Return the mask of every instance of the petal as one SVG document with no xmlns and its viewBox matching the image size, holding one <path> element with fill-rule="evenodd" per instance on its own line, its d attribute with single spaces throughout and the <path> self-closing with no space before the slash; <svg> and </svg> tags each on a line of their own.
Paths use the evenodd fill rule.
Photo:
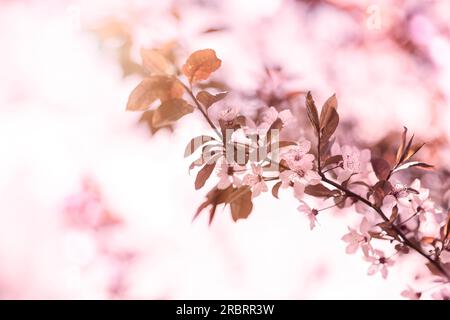
<svg viewBox="0 0 450 320">
<path fill-rule="evenodd" d="M 356 242 L 352 243 L 350 243 L 346 248 L 346 253 L 349 254 L 354 254 L 357 250 L 359 246 L 360 245 Z"/>
<path fill-rule="evenodd" d="M 388 209 L 387 211 L 393 210 L 392 209 L 397 203 L 397 199 L 392 195 L 387 195 L 383 200 L 383 204 L 382 206 Z"/>
<path fill-rule="evenodd" d="M 267 192 L 268 190 L 268 189 L 267 185 L 265 181 L 261 181 L 263 182 L 259 182 L 259 187 L 260 185 L 261 192 Z"/>
<path fill-rule="evenodd" d="M 285 125 L 286 125 L 290 123 L 294 120 L 294 118 L 290 110 L 286 109 L 288 110 L 284 110 L 279 113 L 278 116 L 282 121 Z"/>
<path fill-rule="evenodd" d="M 251 174 L 248 174 L 244 176 L 243 180 L 243 184 L 245 185 L 254 186 L 257 181 L 257 177 Z"/>
<path fill-rule="evenodd" d="M 361 248 L 363 252 L 364 256 L 368 257 L 371 250 L 371 248 L 370 244 L 365 243 L 361 245 Z"/>
<path fill-rule="evenodd" d="M 282 183 L 281 187 L 284 188 L 285 188 L 289 187 L 291 180 L 290 178 L 293 173 L 292 171 L 288 170 L 284 171 L 279 174 L 279 177 Z"/>
<path fill-rule="evenodd" d="M 303 166 L 303 164 L 305 165 L 309 165 L 311 164 L 312 166 L 312 162 L 313 162 L 315 158 L 313 154 L 305 154 L 300 161 Z"/>
<path fill-rule="evenodd" d="M 362 234 L 367 234 L 372 226 L 368 219 L 364 217 L 361 222 L 359 229 Z"/>
<path fill-rule="evenodd" d="M 228 176 L 222 176 L 219 182 L 218 181 L 217 187 L 218 189 L 223 190 L 227 188 L 231 185 L 231 182 Z"/>
<path fill-rule="evenodd" d="M 369 275 L 373 275 L 378 271 L 379 267 L 379 265 L 372 264 L 369 268 L 367 274 Z"/>
<path fill-rule="evenodd" d="M 341 148 L 338 143 L 334 143 L 331 148 L 331 150 L 330 150 L 332 155 L 341 155 L 342 153 Z"/>
<path fill-rule="evenodd" d="M 316 172 L 312 170 L 308 170 L 305 174 L 305 177 L 304 177 L 308 182 L 309 184 L 314 185 L 318 184 L 321 180 L 321 176 Z"/>
<path fill-rule="evenodd" d="M 371 158 L 371 151 L 368 149 L 363 149 L 360 154 L 360 162 L 363 163 L 369 162 Z"/>
<path fill-rule="evenodd" d="M 305 185 L 304 185 L 300 183 L 295 183 L 294 186 L 294 196 L 298 198 L 303 196 L 305 188 Z"/>
<path fill-rule="evenodd" d="M 386 279 L 388 275 L 388 270 L 386 266 L 384 264 L 381 268 L 381 273 L 383 278 Z"/>
<path fill-rule="evenodd" d="M 252 198 L 258 197 L 261 193 L 260 187 L 259 189 L 257 185 L 255 185 L 252 190 Z"/>
<path fill-rule="evenodd" d="M 239 187 L 243 184 L 242 183 L 241 179 L 235 176 L 233 176 L 233 184 L 238 187 Z"/>
<path fill-rule="evenodd" d="M 345 181 L 349 179 L 352 173 L 352 171 L 348 170 L 342 170 L 339 174 L 337 179 L 339 183 L 343 183 Z"/>
<path fill-rule="evenodd" d="M 305 139 L 298 143 L 297 150 L 303 155 L 304 155 L 310 150 L 311 146 L 311 142 Z"/>
<path fill-rule="evenodd" d="M 316 225 L 317 220 L 314 214 L 310 214 L 309 216 L 310 226 L 310 230 L 313 230 Z"/>
</svg>

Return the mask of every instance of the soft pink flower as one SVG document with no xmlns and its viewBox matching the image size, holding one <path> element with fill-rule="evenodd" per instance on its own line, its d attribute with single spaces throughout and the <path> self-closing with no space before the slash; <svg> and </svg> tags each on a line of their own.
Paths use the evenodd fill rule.
<svg viewBox="0 0 450 320">
<path fill-rule="evenodd" d="M 319 183 L 321 179 L 320 175 L 315 171 L 313 169 L 314 163 L 313 165 L 314 157 L 312 154 L 305 154 L 301 159 L 292 161 L 288 161 L 289 166 L 291 170 L 286 170 L 280 173 L 279 177 L 282 183 L 282 187 L 286 188 L 293 184 L 294 190 L 295 195 L 297 198 L 302 196 L 307 185 L 314 185 Z"/>
<path fill-rule="evenodd" d="M 300 212 L 305 213 L 309 221 L 311 230 L 316 226 L 317 220 L 316 215 L 317 217 L 318 211 L 315 209 L 310 208 L 306 202 L 302 201 L 300 201 L 300 204 L 298 208 L 296 209 Z"/>
<path fill-rule="evenodd" d="M 311 142 L 307 140 L 302 140 L 294 147 L 289 148 L 289 150 L 285 152 L 281 155 L 281 158 L 285 160 L 288 164 L 291 168 L 291 166 L 295 167 L 309 151 L 311 147 Z"/>
<path fill-rule="evenodd" d="M 422 293 L 414 290 L 409 286 L 405 290 L 401 292 L 401 296 L 405 297 L 412 300 L 419 300 L 421 297 Z"/>
<path fill-rule="evenodd" d="M 270 107 L 269 109 L 262 113 L 262 122 L 259 128 L 262 128 L 269 129 L 273 122 L 275 122 L 279 117 L 283 124 L 283 125 L 287 125 L 291 123 L 295 120 L 290 110 L 284 110 L 280 112 L 277 111 L 274 107 Z"/>
<path fill-rule="evenodd" d="M 392 208 L 397 205 L 397 206 L 407 208 L 413 210 L 410 203 L 410 199 L 409 195 L 408 186 L 396 182 L 393 186 L 391 193 L 385 197 L 384 197 L 383 201 L 382 210 L 386 212 L 391 212 Z"/>
<path fill-rule="evenodd" d="M 338 182 L 341 183 L 347 180 L 352 176 L 358 174 L 362 176 L 367 176 L 371 167 L 370 161 L 371 157 L 370 150 L 366 149 L 361 151 L 355 147 L 351 146 L 344 146 L 341 148 L 341 152 L 343 159 L 343 167 L 340 171 L 337 178 Z"/>
<path fill-rule="evenodd" d="M 411 198 L 410 204 L 412 207 L 413 211 L 419 213 L 420 220 L 423 222 L 426 220 L 426 213 L 428 212 L 435 213 L 435 205 L 433 201 L 429 197 L 429 189 L 423 188 L 421 186 L 421 181 L 416 178 L 410 186 L 411 189 L 417 191 L 418 193 L 411 192 L 410 200 Z"/>
<path fill-rule="evenodd" d="M 368 256 L 364 257 L 366 261 L 371 262 L 371 264 L 369 267 L 368 271 L 368 275 L 375 275 L 379 270 L 381 274 L 384 279 L 386 279 L 388 274 L 388 266 L 393 266 L 394 262 L 391 258 L 386 258 L 384 252 L 380 250 L 375 249 L 372 256 Z"/>
<path fill-rule="evenodd" d="M 226 123 L 231 123 L 239 114 L 239 107 L 235 106 L 236 105 L 231 106 L 220 103 L 208 109 L 208 113 L 210 117 L 211 118 L 216 121 L 220 120 L 225 122 Z"/>
<path fill-rule="evenodd" d="M 263 178 L 263 170 L 261 166 L 262 165 L 258 165 L 252 164 L 252 174 L 248 174 L 244 177 L 243 182 L 243 184 L 252 187 L 252 197 L 256 197 L 262 193 L 260 192 L 267 192 L 268 188 L 266 183 Z"/>
<path fill-rule="evenodd" d="M 240 170 L 243 170 L 244 167 L 240 166 L 236 164 L 230 164 L 225 161 L 222 161 L 220 165 L 218 167 L 218 174 L 217 174 L 220 179 L 218 183 L 217 188 L 223 190 L 223 189 L 227 189 L 232 184 L 237 187 L 241 186 L 242 182 L 240 178 L 236 176 L 236 172 Z"/>
<path fill-rule="evenodd" d="M 432 298 L 438 300 L 450 300 L 450 292 L 449 288 L 445 287 L 440 290 L 436 292 L 431 295 Z"/>
<path fill-rule="evenodd" d="M 355 253 L 360 246 L 365 256 L 369 256 L 369 253 L 374 251 L 370 243 L 371 237 L 369 231 L 371 226 L 369 222 L 366 218 L 363 218 L 361 223 L 359 227 L 359 232 L 354 229 L 348 228 L 350 233 L 345 234 L 342 238 L 343 241 L 348 243 L 346 249 L 346 253 L 351 254 Z"/>
</svg>

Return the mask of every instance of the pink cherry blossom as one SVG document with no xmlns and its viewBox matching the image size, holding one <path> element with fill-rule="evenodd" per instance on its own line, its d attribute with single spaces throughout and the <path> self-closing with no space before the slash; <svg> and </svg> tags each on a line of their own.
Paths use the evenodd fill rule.
<svg viewBox="0 0 450 320">
<path fill-rule="evenodd" d="M 297 198 L 301 197 L 303 195 L 305 187 L 308 185 L 314 185 L 319 183 L 321 179 L 320 175 L 315 171 L 313 170 L 314 164 L 313 165 L 314 157 L 312 154 L 306 154 L 298 160 L 288 161 L 289 166 L 291 170 L 286 170 L 280 173 L 279 177 L 282 183 L 281 187 L 286 188 L 293 184 L 294 189 L 294 193 Z"/>
<path fill-rule="evenodd" d="M 258 165 L 252 164 L 252 174 L 247 174 L 245 177 L 244 175 L 243 184 L 252 187 L 252 197 L 256 197 L 258 196 L 263 192 L 267 192 L 268 188 L 266 183 L 263 178 L 263 170 L 261 166 L 262 165 Z"/>
<path fill-rule="evenodd" d="M 393 265 L 395 263 L 392 259 L 385 257 L 385 255 L 383 251 L 375 249 L 372 256 L 368 256 L 364 257 L 366 261 L 371 262 L 371 264 L 369 267 L 368 271 L 368 275 L 373 275 L 377 273 L 378 272 L 380 272 L 383 278 L 386 279 L 388 274 L 388 267 Z"/>
<path fill-rule="evenodd" d="M 260 128 L 268 129 L 272 124 L 274 122 L 279 118 L 282 122 L 284 126 L 288 125 L 294 121 L 294 118 L 290 110 L 284 110 L 280 112 L 277 111 L 274 107 L 270 107 L 269 109 L 262 113 L 262 122 L 259 127 Z"/>
<path fill-rule="evenodd" d="M 236 173 L 245 168 L 236 164 L 229 164 L 224 159 L 218 167 L 218 172 L 217 174 L 220 179 L 218 183 L 217 188 L 223 190 L 223 189 L 227 189 L 230 185 L 233 185 L 237 187 L 241 186 L 242 182 L 240 178 L 236 176 Z"/>
<path fill-rule="evenodd" d="M 356 229 L 348 228 L 350 233 L 345 234 L 342 238 L 343 241 L 348 243 L 346 249 L 346 253 L 350 254 L 354 254 L 359 248 L 361 248 L 365 256 L 369 256 L 369 253 L 374 251 L 370 243 L 371 237 L 369 233 L 369 230 L 371 226 L 369 222 L 366 218 L 363 218 L 361 223 L 359 227 L 359 233 Z"/>
<path fill-rule="evenodd" d="M 445 287 L 439 290 L 440 291 L 434 292 L 431 296 L 432 298 L 438 300 L 450 300 L 450 289 L 447 287 Z"/>
<path fill-rule="evenodd" d="M 294 167 L 302 160 L 303 156 L 307 154 L 311 147 L 311 142 L 307 140 L 301 140 L 295 147 L 291 147 L 287 152 L 282 153 L 281 158 L 285 160 L 287 160 L 286 161 L 290 167 Z"/>
<path fill-rule="evenodd" d="M 401 296 L 402 296 L 411 300 L 419 300 L 421 297 L 422 293 L 417 291 L 413 289 L 409 286 L 405 290 L 401 292 Z"/>
<path fill-rule="evenodd" d="M 317 220 L 316 215 L 317 217 L 318 212 L 316 209 L 312 209 L 306 202 L 302 201 L 300 201 L 300 204 L 297 209 L 300 212 L 306 214 L 310 224 L 310 228 L 311 230 L 316 226 Z"/>
<path fill-rule="evenodd" d="M 426 213 L 435 213 L 435 204 L 429 197 L 429 189 L 423 188 L 421 186 L 421 182 L 419 179 L 415 179 L 409 187 L 419 193 L 411 193 L 411 199 L 410 203 L 414 211 L 419 214 L 419 218 L 424 222 L 426 219 Z"/>
<path fill-rule="evenodd" d="M 396 206 L 407 208 L 412 212 L 412 209 L 410 201 L 408 186 L 400 183 L 393 184 L 392 192 L 386 196 L 383 200 L 382 210 L 386 212 L 390 212 L 394 206 L 398 205 Z"/>
<path fill-rule="evenodd" d="M 212 119 L 218 121 L 220 120 L 226 122 L 226 123 L 231 122 L 239 115 L 240 108 L 238 106 L 234 105 L 226 105 L 222 103 L 220 103 L 208 109 L 208 113 L 211 118 Z"/>
<path fill-rule="evenodd" d="M 367 176 L 371 167 L 370 161 L 371 157 L 370 150 L 366 149 L 360 151 L 358 148 L 351 146 L 345 146 L 341 147 L 341 153 L 343 158 L 342 169 L 339 173 L 337 180 L 341 183 L 347 180 L 352 176 L 357 174 L 362 177 Z"/>
</svg>

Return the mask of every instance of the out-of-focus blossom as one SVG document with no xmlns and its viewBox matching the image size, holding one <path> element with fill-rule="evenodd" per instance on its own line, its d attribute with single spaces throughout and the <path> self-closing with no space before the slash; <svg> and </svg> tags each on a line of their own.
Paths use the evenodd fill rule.
<svg viewBox="0 0 450 320">
<path fill-rule="evenodd" d="M 212 119 L 218 121 L 222 121 L 226 123 L 230 123 L 230 122 L 234 121 L 239 114 L 240 108 L 236 105 L 230 105 L 223 103 L 218 103 L 217 105 L 213 106 L 209 109 L 208 108 L 208 113 L 211 118 Z"/>
<path fill-rule="evenodd" d="M 294 121 L 294 118 L 290 110 L 284 110 L 280 112 L 277 111 L 274 107 L 270 107 L 269 109 L 264 112 L 263 113 L 262 118 L 262 122 L 259 127 L 262 128 L 267 129 L 279 118 L 282 122 L 285 127 Z"/>
<path fill-rule="evenodd" d="M 388 267 L 392 266 L 395 262 L 390 258 L 385 257 L 385 255 L 383 251 L 377 249 L 376 248 L 371 256 L 364 256 L 365 260 L 371 263 L 368 270 L 368 275 L 373 275 L 377 273 L 378 272 L 380 272 L 383 278 L 386 279 L 388 274 Z"/>
<path fill-rule="evenodd" d="M 65 218 L 71 225 L 86 228 L 95 228 L 116 225 L 121 221 L 109 210 L 105 204 L 98 186 L 93 179 L 88 177 L 83 179 L 82 188 L 79 192 L 73 194 L 66 198 L 64 205 L 64 210 Z"/>
<path fill-rule="evenodd" d="M 439 290 L 440 291 L 435 292 L 431 295 L 433 299 L 440 300 L 450 300 L 450 289 L 447 287 L 445 287 Z"/>
<path fill-rule="evenodd" d="M 417 291 L 413 289 L 409 286 L 405 290 L 401 292 L 401 296 L 402 296 L 411 300 L 418 300 L 421 298 L 422 294 L 422 293 Z"/>
</svg>

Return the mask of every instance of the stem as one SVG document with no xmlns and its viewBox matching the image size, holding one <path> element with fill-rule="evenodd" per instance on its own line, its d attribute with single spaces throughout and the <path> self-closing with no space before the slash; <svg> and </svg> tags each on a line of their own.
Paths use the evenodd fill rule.
<svg viewBox="0 0 450 320">
<path fill-rule="evenodd" d="M 320 212 L 334 207 L 340 204 L 346 200 L 344 197 L 343 199 L 342 199 L 334 204 L 324 208 L 316 210 L 318 211 L 316 212 Z"/>
<path fill-rule="evenodd" d="M 412 215 L 403 221 L 401 221 L 401 222 L 397 224 L 397 226 L 401 226 L 405 224 L 405 223 L 409 221 L 418 215 L 420 211 L 415 212 L 413 215 Z"/>
<path fill-rule="evenodd" d="M 182 85 L 185 90 L 190 96 L 191 98 L 194 102 L 196 106 L 201 112 L 204 117 L 207 121 L 211 128 L 215 131 L 219 138 L 223 141 L 223 137 L 219 130 L 217 128 L 213 123 L 209 117 L 206 112 L 202 107 L 198 100 L 196 98 L 191 89 L 182 82 L 181 80 L 177 79 L 180 84 Z"/>
</svg>

